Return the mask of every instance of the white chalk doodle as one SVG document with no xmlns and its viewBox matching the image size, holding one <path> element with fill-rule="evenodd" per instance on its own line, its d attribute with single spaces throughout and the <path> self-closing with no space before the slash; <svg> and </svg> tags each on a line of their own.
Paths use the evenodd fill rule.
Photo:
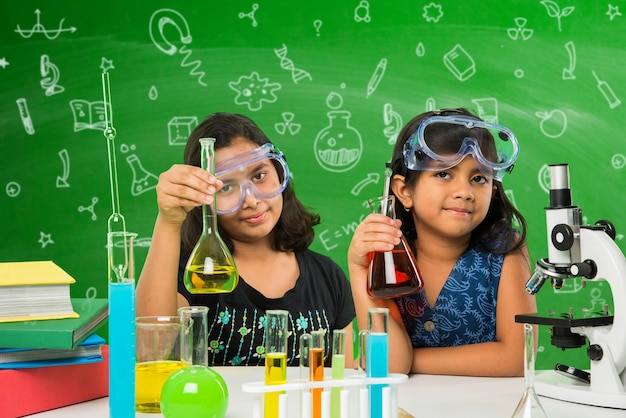
<svg viewBox="0 0 626 418">
<path fill-rule="evenodd" d="M 193 52 L 185 46 L 192 42 L 192 39 L 187 21 L 180 13 L 172 9 L 159 9 L 152 14 L 149 23 L 149 34 L 154 45 L 165 54 L 172 56 L 177 52 L 183 55 L 181 63 L 181 67 L 191 67 L 189 75 L 196 76 L 199 84 L 206 87 L 208 85 L 202 80 L 206 73 L 197 69 L 202 66 L 202 62 L 198 60 L 192 61 L 188 60 Z M 166 25 L 173 25 L 179 35 L 179 41 L 184 44 L 179 48 L 166 38 L 164 29 Z"/>
<path fill-rule="evenodd" d="M 90 213 L 91 213 L 91 218 L 92 222 L 97 220 L 97 216 L 95 212 L 95 206 L 99 200 L 98 197 L 92 197 L 92 201 L 91 205 L 85 206 L 79 206 L 78 208 L 78 212 L 82 212 L 86 211 Z"/>
<path fill-rule="evenodd" d="M 127 163 L 129 164 L 133 174 L 133 179 L 131 185 L 131 193 L 133 196 L 137 196 L 150 190 L 155 189 L 158 182 L 158 177 L 144 168 L 139 159 L 134 153 L 126 158 Z"/>
<path fill-rule="evenodd" d="M 476 105 L 477 109 L 477 115 L 482 119 L 490 123 L 498 123 L 498 102 L 496 98 L 488 97 L 490 98 L 484 98 L 472 99 L 472 102 Z"/>
<path fill-rule="evenodd" d="M 109 72 L 109 70 L 114 69 L 113 61 L 108 59 L 104 57 L 101 58 L 101 62 L 100 69 L 101 69 L 103 73 Z"/>
<path fill-rule="evenodd" d="M 9 181 L 5 187 L 5 191 L 7 195 L 7 196 L 12 198 L 16 197 L 20 194 L 21 190 L 21 187 L 19 183 L 13 181 Z"/>
<path fill-rule="evenodd" d="M 184 146 L 187 142 L 187 139 L 198 123 L 197 117 L 193 116 L 174 116 L 168 123 L 168 143 L 173 146 L 180 145 Z"/>
<path fill-rule="evenodd" d="M 58 152 L 58 154 L 62 162 L 63 172 L 62 176 L 57 176 L 56 181 L 56 188 L 66 188 L 70 187 L 68 181 L 70 170 L 70 161 L 69 154 L 66 148 Z"/>
<path fill-rule="evenodd" d="M 572 80 L 577 78 L 574 74 L 574 71 L 576 67 L 576 50 L 574 42 L 570 41 L 565 44 L 565 48 L 569 58 L 569 67 L 563 68 L 562 77 L 563 80 Z"/>
<path fill-rule="evenodd" d="M 283 121 L 275 123 L 274 128 L 280 135 L 284 135 L 288 131 L 291 135 L 295 135 L 301 130 L 301 124 L 293 122 L 295 115 L 290 112 L 284 112 L 281 114 Z"/>
<path fill-rule="evenodd" d="M 50 244 L 54 244 L 54 242 L 51 238 L 51 234 L 44 233 L 43 231 L 40 231 L 40 237 L 38 241 L 41 245 L 42 250 L 45 247 Z"/>
<path fill-rule="evenodd" d="M 238 93 L 234 101 L 236 105 L 246 105 L 250 111 L 257 111 L 262 108 L 263 102 L 272 103 L 278 101 L 274 92 L 282 87 L 279 83 L 269 83 L 269 78 L 261 78 L 257 72 L 253 72 L 248 76 L 240 76 L 237 82 L 229 82 L 229 87 Z"/>
<path fill-rule="evenodd" d="M 19 113 L 26 133 L 30 135 L 34 135 L 35 131 L 33 123 L 28 107 L 27 102 L 25 98 L 18 98 L 16 101 L 18 108 Z"/>
<path fill-rule="evenodd" d="M 440 19 L 444 16 L 444 13 L 441 5 L 432 2 L 423 7 L 423 12 L 422 16 L 427 22 L 438 23 Z"/>
<path fill-rule="evenodd" d="M 365 187 L 371 184 L 378 184 L 380 181 L 380 177 L 381 177 L 379 173 L 367 173 L 366 177 L 361 180 L 354 185 L 350 192 L 353 196 L 358 196 Z"/>
<path fill-rule="evenodd" d="M 516 27 L 507 29 L 507 34 L 511 40 L 517 40 L 520 38 L 525 41 L 529 40 L 533 36 L 534 30 L 526 28 L 527 19 L 522 17 L 516 17 L 514 20 Z"/>
<path fill-rule="evenodd" d="M 361 0 L 355 9 L 354 14 L 354 20 L 357 22 L 361 22 L 370 23 L 371 19 L 369 11 L 369 2 L 366 0 Z"/>
<path fill-rule="evenodd" d="M 286 70 L 291 71 L 292 79 L 296 85 L 300 80 L 305 79 L 312 80 L 312 76 L 306 71 L 295 67 L 293 61 L 287 57 L 288 50 L 286 45 L 283 43 L 282 48 L 274 49 L 275 54 L 280 60 L 280 64 L 281 68 Z"/>
<path fill-rule="evenodd" d="M 40 74 L 43 78 L 40 80 L 40 84 L 45 93 L 46 96 L 50 96 L 61 93 L 66 89 L 62 86 L 58 85 L 60 77 L 60 73 L 58 68 L 55 64 L 51 62 L 48 55 L 45 54 L 40 56 Z"/>
<path fill-rule="evenodd" d="M 248 13 L 240 12 L 238 16 L 240 18 L 238 19 L 250 18 L 252 26 L 255 27 L 257 26 L 257 22 L 255 18 L 255 13 L 258 9 L 259 7 L 258 3 L 254 3 L 252 6 L 252 10 Z"/>
<path fill-rule="evenodd" d="M 103 131 L 106 127 L 105 114 L 105 105 L 104 101 L 96 101 L 90 102 L 86 100 L 78 99 L 74 99 L 69 102 L 74 118 L 74 131 L 76 132 L 88 129 Z"/>
<path fill-rule="evenodd" d="M 391 145 L 395 144 L 398 135 L 403 125 L 403 121 L 401 116 L 397 112 L 393 110 L 391 103 L 385 103 L 383 106 L 383 120 L 385 127 L 383 130 L 383 134 L 387 139 L 387 143 Z"/>
<path fill-rule="evenodd" d="M 444 55 L 443 60 L 445 67 L 460 81 L 465 81 L 474 75 L 476 72 L 475 62 L 471 56 L 460 44 L 456 44 L 452 49 Z"/>
<path fill-rule="evenodd" d="M 546 137 L 553 138 L 561 137 L 567 128 L 567 116 L 560 108 L 548 111 L 538 111 L 534 114 L 540 119 L 540 130 Z"/>
<path fill-rule="evenodd" d="M 19 23 L 15 30 L 19 35 L 26 39 L 30 38 L 35 34 L 42 34 L 50 40 L 53 40 L 60 36 L 61 33 L 67 32 L 74 33 L 77 29 L 74 27 L 64 28 L 63 25 L 64 20 L 63 18 L 59 21 L 59 25 L 58 29 L 46 29 L 42 23 L 40 18 L 41 12 L 38 8 L 34 12 L 36 16 L 36 22 L 31 29 L 24 29 L 20 28 Z"/>
<path fill-rule="evenodd" d="M 569 6 L 562 9 L 560 7 L 555 1 L 549 0 L 542 0 L 540 3 L 544 5 L 549 16 L 557 19 L 558 28 L 559 32 L 562 32 L 562 25 L 561 18 L 568 16 L 575 11 L 575 6 Z"/>
<path fill-rule="evenodd" d="M 0 68 L 1 66 L 4 70 L 10 63 L 7 61 L 6 57 L 2 57 L 1 59 L 0 57 Z"/>
<path fill-rule="evenodd" d="M 316 31 L 316 36 L 320 37 L 320 30 L 323 24 L 323 22 L 322 21 L 318 19 L 313 22 L 313 25 Z"/>
<path fill-rule="evenodd" d="M 609 84 L 609 83 L 604 80 L 601 80 L 597 75 L 595 71 L 591 71 L 597 83 L 597 88 L 602 94 L 608 103 L 610 108 L 613 109 L 621 104 L 621 100 L 618 98 Z"/>
<path fill-rule="evenodd" d="M 611 164 L 614 169 L 618 170 L 623 168 L 626 164 L 626 157 L 622 154 L 617 153 L 619 154 L 614 154 L 611 159 Z"/>
<path fill-rule="evenodd" d="M 608 10 L 606 13 L 611 21 L 615 19 L 614 18 L 618 16 L 622 16 L 621 12 L 619 10 L 619 6 L 614 6 L 610 4 L 608 4 Z"/>
</svg>

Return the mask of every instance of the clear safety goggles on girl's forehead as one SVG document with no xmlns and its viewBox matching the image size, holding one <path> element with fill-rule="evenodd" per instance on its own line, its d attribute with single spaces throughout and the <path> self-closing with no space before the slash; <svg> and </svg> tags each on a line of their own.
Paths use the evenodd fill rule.
<svg viewBox="0 0 626 418">
<path fill-rule="evenodd" d="M 515 135 L 507 128 L 501 125 L 481 121 L 471 117 L 454 115 L 455 116 L 433 116 L 428 118 L 421 123 L 416 131 L 406 142 L 403 150 L 405 166 L 410 170 L 419 171 L 432 171 L 445 170 L 455 166 L 462 161 L 465 156 L 472 155 L 482 173 L 488 177 L 500 181 L 506 173 L 511 171 L 519 153 L 519 146 Z M 459 139 L 457 148 L 443 154 L 435 152 L 429 145 L 434 143 L 430 139 L 434 132 L 444 132 L 447 130 L 458 131 Z"/>
<path fill-rule="evenodd" d="M 288 167 L 283 154 L 273 144 L 267 143 L 262 146 L 251 151 L 243 153 L 231 159 L 217 163 L 215 176 L 225 184 L 217 193 L 215 202 L 217 213 L 222 215 L 233 213 L 241 207 L 248 196 L 252 195 L 260 199 L 269 199 L 281 194 L 285 189 L 289 181 L 290 175 Z"/>
</svg>

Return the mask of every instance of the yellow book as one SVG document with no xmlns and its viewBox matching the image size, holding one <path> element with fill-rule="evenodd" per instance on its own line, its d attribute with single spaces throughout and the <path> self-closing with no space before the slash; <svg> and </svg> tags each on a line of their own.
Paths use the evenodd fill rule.
<svg viewBox="0 0 626 418">
<path fill-rule="evenodd" d="M 70 286 L 76 280 L 52 261 L 29 261 L 27 262 L 8 262 L 0 263 L 0 322 L 28 321 L 33 320 L 71 318 L 77 318 L 78 314 L 73 309 L 70 297 Z"/>
</svg>

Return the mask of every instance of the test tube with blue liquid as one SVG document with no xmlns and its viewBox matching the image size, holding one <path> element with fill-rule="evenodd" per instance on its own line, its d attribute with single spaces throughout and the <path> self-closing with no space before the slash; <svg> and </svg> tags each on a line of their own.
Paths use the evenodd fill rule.
<svg viewBox="0 0 626 418">
<path fill-rule="evenodd" d="M 367 377 L 376 378 L 388 377 L 388 322 L 389 310 L 386 308 L 372 308 L 368 310 L 368 332 L 366 336 L 366 371 Z M 370 418 L 383 418 L 383 388 L 387 386 L 386 384 L 373 384 L 369 386 L 370 396 Z"/>
<path fill-rule="evenodd" d="M 109 361 L 109 400 L 110 416 L 117 418 L 135 417 L 135 282 L 133 248 L 133 241 L 137 234 L 129 232 L 109 232 L 107 236 L 108 259 L 109 333 L 110 356 Z"/>
</svg>

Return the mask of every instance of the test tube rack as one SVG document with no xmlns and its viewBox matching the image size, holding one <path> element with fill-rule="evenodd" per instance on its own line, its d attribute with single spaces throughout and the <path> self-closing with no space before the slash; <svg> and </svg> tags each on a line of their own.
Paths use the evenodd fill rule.
<svg viewBox="0 0 626 418">
<path fill-rule="evenodd" d="M 341 387 L 340 404 L 340 418 L 370 418 L 369 403 L 369 386 L 374 385 L 387 385 L 382 389 L 383 397 L 382 418 L 398 418 L 397 392 L 396 386 L 407 381 L 409 376 L 402 374 L 390 374 L 386 377 L 375 378 L 357 375 L 347 377 L 343 379 L 328 379 L 321 381 L 312 381 L 299 379 L 276 385 L 267 385 L 263 382 L 250 382 L 242 385 L 242 392 L 254 395 L 252 418 L 263 418 L 263 394 L 271 392 L 282 392 L 279 396 L 279 403 L 278 418 L 288 418 L 288 402 L 293 398 L 298 399 L 301 418 L 311 418 L 311 394 L 310 389 L 323 388 L 321 402 L 322 418 L 331 418 L 331 389 Z M 350 392 L 358 392 L 358 408 L 350 408 Z"/>
</svg>

